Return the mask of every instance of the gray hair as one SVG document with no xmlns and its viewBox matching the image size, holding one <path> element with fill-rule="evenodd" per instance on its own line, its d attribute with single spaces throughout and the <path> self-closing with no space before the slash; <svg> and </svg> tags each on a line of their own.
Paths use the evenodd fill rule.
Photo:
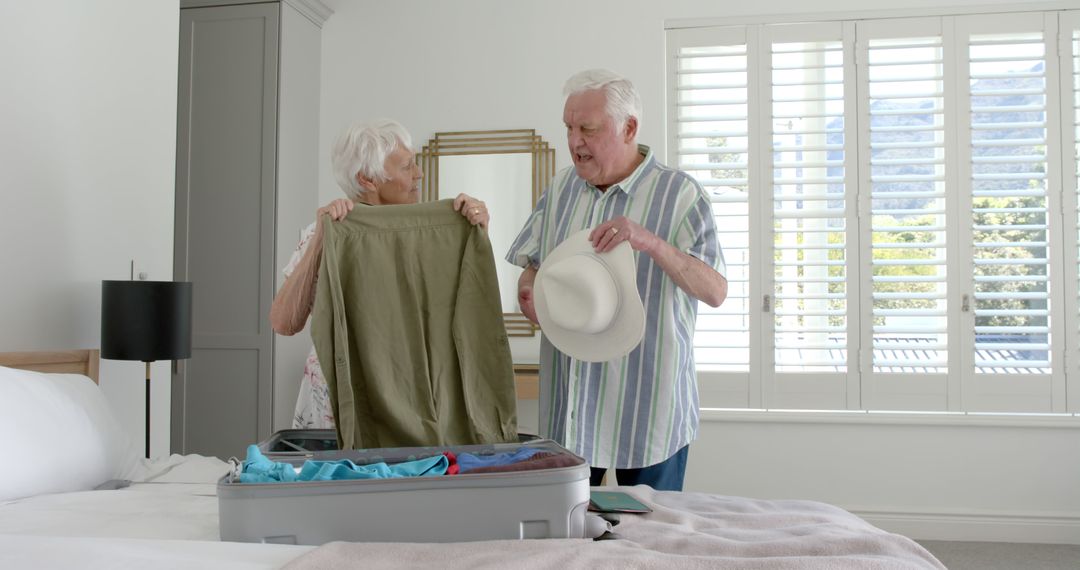
<svg viewBox="0 0 1080 570">
<path fill-rule="evenodd" d="M 640 124 L 642 113 L 642 104 L 637 90 L 629 80 L 609 70 L 603 69 L 591 69 L 574 74 L 566 82 L 562 91 L 565 97 L 586 91 L 595 90 L 602 90 L 606 96 L 606 111 L 620 129 L 630 117 L 635 117 Z"/>
<path fill-rule="evenodd" d="M 346 196 L 355 201 L 359 200 L 365 189 L 357 182 L 357 173 L 368 179 L 380 182 L 387 178 L 384 166 L 387 157 L 401 145 L 408 149 L 412 147 L 411 135 L 399 122 L 389 119 L 380 119 L 368 123 L 354 125 L 342 132 L 333 146 L 331 153 L 332 168 L 335 179 Z"/>
</svg>

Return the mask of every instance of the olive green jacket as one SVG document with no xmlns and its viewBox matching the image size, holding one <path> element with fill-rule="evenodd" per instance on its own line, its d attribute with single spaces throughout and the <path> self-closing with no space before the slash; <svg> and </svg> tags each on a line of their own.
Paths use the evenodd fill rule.
<svg viewBox="0 0 1080 570">
<path fill-rule="evenodd" d="M 417 204 L 356 208 L 342 221 L 324 221 L 324 243 L 310 330 L 329 391 L 341 449 L 450 445 L 517 441 L 516 402 L 512 363 L 503 321 L 493 253 L 485 231 L 472 225 L 452 208 L 452 200 Z"/>
</svg>

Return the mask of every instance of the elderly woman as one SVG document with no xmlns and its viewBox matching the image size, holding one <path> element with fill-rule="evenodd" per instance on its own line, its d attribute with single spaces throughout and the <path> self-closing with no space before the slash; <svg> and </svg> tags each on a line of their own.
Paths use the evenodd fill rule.
<svg viewBox="0 0 1080 570">
<path fill-rule="evenodd" d="M 312 309 L 322 251 L 324 214 L 328 214 L 333 221 L 343 220 L 354 207 L 417 203 L 420 197 L 418 185 L 423 173 L 415 161 L 409 133 L 398 122 L 388 119 L 351 127 L 342 133 L 332 149 L 332 167 L 337 183 L 348 198 L 335 200 L 317 210 L 315 222 L 307 227 L 297 248 L 284 270 L 285 282 L 274 298 L 270 314 L 270 322 L 274 332 L 290 337 L 303 329 Z M 293 428 L 334 428 L 334 419 L 327 386 L 313 347 L 306 362 L 293 422 Z M 454 201 L 454 208 L 471 223 L 486 228 L 489 218 L 485 203 L 461 193 Z"/>
</svg>

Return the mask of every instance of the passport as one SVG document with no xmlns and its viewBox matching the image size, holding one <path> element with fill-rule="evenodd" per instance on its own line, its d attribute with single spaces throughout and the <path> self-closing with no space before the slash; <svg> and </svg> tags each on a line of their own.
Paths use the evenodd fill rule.
<svg viewBox="0 0 1080 570">
<path fill-rule="evenodd" d="M 649 513 L 653 510 L 627 493 L 614 491 L 591 491 L 590 510 L 601 512 L 616 513 Z"/>
</svg>

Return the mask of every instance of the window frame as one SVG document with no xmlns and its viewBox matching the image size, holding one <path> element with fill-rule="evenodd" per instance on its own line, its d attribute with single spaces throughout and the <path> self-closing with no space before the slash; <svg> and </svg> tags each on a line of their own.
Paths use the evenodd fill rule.
<svg viewBox="0 0 1080 570">
<path fill-rule="evenodd" d="M 1061 156 L 1061 184 L 1062 194 L 1059 223 L 1063 229 L 1063 246 L 1061 250 L 1065 262 L 1064 269 L 1076 279 L 1067 278 L 1063 290 L 1062 314 L 1075 318 L 1073 326 L 1066 326 L 1063 333 L 1065 345 L 1062 365 L 1066 378 L 1064 386 L 1055 386 L 1054 398 L 1066 401 L 1065 412 L 1080 413 L 1080 161 L 1078 157 L 1080 153 L 1080 10 L 1060 11 L 1058 21 L 1058 42 L 1057 51 L 1061 64 L 1059 78 L 1060 124 L 1071 127 L 1062 130 L 1061 140 L 1068 145 L 1069 153 L 1063 145 Z M 1058 392 L 1064 387 L 1065 393 Z M 1070 214 L 1073 218 L 1070 226 Z"/>
</svg>

